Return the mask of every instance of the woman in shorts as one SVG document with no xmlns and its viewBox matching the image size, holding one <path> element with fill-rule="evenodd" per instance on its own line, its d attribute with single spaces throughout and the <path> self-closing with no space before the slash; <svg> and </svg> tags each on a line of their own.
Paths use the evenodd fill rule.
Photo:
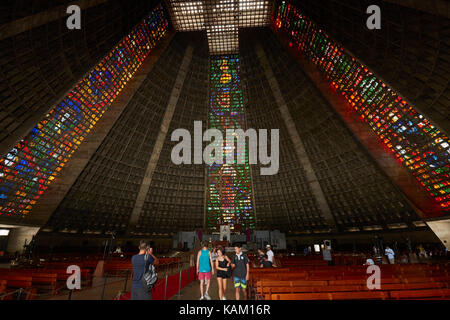
<svg viewBox="0 0 450 320">
<path fill-rule="evenodd" d="M 226 300 L 225 295 L 225 294 L 227 287 L 227 279 L 231 277 L 231 272 L 230 265 L 231 261 L 229 257 L 224 254 L 224 249 L 220 247 L 217 251 L 217 257 L 215 262 L 216 264 L 217 274 L 217 278 L 219 293 L 219 299 L 222 300 Z"/>
</svg>

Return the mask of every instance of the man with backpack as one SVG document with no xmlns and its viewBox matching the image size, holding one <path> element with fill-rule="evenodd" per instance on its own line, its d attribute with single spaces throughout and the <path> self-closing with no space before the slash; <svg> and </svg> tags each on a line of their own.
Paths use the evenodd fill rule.
<svg viewBox="0 0 450 320">
<path fill-rule="evenodd" d="M 153 248 L 149 247 L 148 241 L 142 240 L 141 239 L 139 247 L 139 253 L 132 257 L 133 277 L 131 295 L 131 300 L 152 300 L 152 294 L 151 287 L 149 287 L 145 281 L 145 274 L 148 278 L 148 272 L 154 272 L 152 265 L 157 263 L 158 259 L 153 255 Z M 153 275 L 156 276 L 156 273 Z"/>
</svg>

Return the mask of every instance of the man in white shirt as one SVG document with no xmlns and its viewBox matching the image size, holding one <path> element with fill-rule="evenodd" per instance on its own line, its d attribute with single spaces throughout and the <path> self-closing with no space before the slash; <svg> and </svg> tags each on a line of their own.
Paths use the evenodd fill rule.
<svg viewBox="0 0 450 320">
<path fill-rule="evenodd" d="M 394 264 L 395 261 L 394 260 L 395 253 L 394 252 L 389 246 L 387 246 L 386 245 L 385 254 L 388 258 L 390 264 Z"/>
<path fill-rule="evenodd" d="M 272 262 L 272 265 L 274 261 L 273 260 L 274 254 L 272 250 L 271 251 L 271 247 L 272 246 L 268 245 L 266 247 L 267 252 L 266 253 L 268 257 L 268 261 Z"/>
</svg>

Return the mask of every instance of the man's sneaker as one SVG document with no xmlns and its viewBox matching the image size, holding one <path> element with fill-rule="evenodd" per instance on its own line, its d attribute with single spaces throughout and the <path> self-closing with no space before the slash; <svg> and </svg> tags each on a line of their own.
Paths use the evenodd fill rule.
<svg viewBox="0 0 450 320">
<path fill-rule="evenodd" d="M 203 296 L 198 300 L 204 300 L 205 298 L 205 296 Z"/>
<path fill-rule="evenodd" d="M 223 295 L 222 300 L 227 300 L 225 296 L 224 297 Z"/>
<path fill-rule="evenodd" d="M 208 299 L 206 300 L 211 300 L 211 297 L 207 294 L 209 293 L 205 293 L 204 298 Z"/>
</svg>

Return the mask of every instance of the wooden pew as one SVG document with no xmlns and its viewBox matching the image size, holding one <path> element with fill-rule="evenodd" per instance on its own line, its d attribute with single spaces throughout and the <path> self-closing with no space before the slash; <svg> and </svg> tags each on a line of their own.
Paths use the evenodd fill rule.
<svg viewBox="0 0 450 320">
<path fill-rule="evenodd" d="M 298 293 L 320 293 L 343 292 L 353 292 L 364 291 L 362 286 L 353 285 L 349 286 L 326 286 L 318 287 L 310 286 L 288 287 L 281 287 L 283 286 L 275 287 L 264 287 L 258 288 L 258 293 L 257 298 L 264 298 L 272 294 L 281 293 L 289 293 L 293 294 Z"/>
<path fill-rule="evenodd" d="M 418 265 L 380 265 L 382 275 L 381 284 L 381 289 L 372 291 L 367 286 L 367 279 L 366 266 L 290 266 L 289 268 L 267 269 L 251 268 L 249 280 L 250 293 L 258 299 L 263 298 L 293 298 L 288 294 L 301 294 L 296 298 L 313 299 L 390 299 L 389 292 L 416 291 L 412 296 L 423 294 L 426 299 L 426 294 L 431 296 L 450 288 L 450 278 L 449 274 L 450 264 L 431 265 L 425 264 Z M 310 281 L 320 281 L 313 285 Z M 399 298 L 404 296 L 398 293 Z M 283 296 L 272 296 L 278 294 Z M 321 285 L 316 285 L 321 281 Z M 408 294 L 403 295 L 408 298 Z"/>
<path fill-rule="evenodd" d="M 46 269 L 45 272 L 55 274 L 57 275 L 57 281 L 67 281 L 67 278 L 71 275 L 67 273 L 65 268 L 61 269 Z M 80 271 L 82 280 L 85 281 L 85 286 L 91 286 L 92 284 L 92 271 L 89 269 L 81 269 Z"/>
<path fill-rule="evenodd" d="M 56 294 L 57 284 L 57 273 L 51 273 L 39 271 L 33 269 L 13 270 L 5 269 L 0 272 L 0 277 L 6 278 L 13 277 L 17 278 L 22 276 L 29 277 L 31 276 L 32 282 L 32 287 L 38 289 L 43 289 L 50 290 L 52 294 Z"/>
<path fill-rule="evenodd" d="M 256 282 L 256 286 L 252 287 L 251 294 L 259 298 L 263 297 L 267 294 L 274 292 L 289 292 L 291 293 L 300 292 L 296 290 L 299 287 L 304 287 L 308 288 L 306 292 L 310 291 L 311 288 L 316 287 L 322 287 L 327 286 L 327 281 L 303 280 L 288 281 L 266 280 L 260 280 Z"/>
<path fill-rule="evenodd" d="M 284 294 L 270 294 L 270 300 L 365 300 L 370 299 L 377 300 L 386 300 L 389 296 L 387 292 L 379 291 L 368 291 L 354 292 L 348 291 L 350 292 L 340 292 L 318 293 L 306 293 Z"/>
<path fill-rule="evenodd" d="M 6 291 L 7 287 L 7 280 L 0 280 L 0 294 L 1 294 Z"/>
<path fill-rule="evenodd" d="M 28 300 L 32 299 L 33 295 L 35 295 L 36 291 L 36 289 L 32 287 L 32 277 L 30 276 L 16 275 L 10 274 L 12 275 L 1 275 L 1 279 L 0 280 L 6 280 L 6 284 L 7 288 L 5 293 L 10 293 L 17 290 L 18 289 L 25 289 L 26 291 L 25 299 Z M 9 295 L 6 299 L 13 299 L 13 295 Z"/>
<path fill-rule="evenodd" d="M 305 283 L 299 283 L 296 286 L 294 282 L 278 281 L 259 281 L 256 291 L 256 297 L 259 299 L 264 298 L 268 295 L 279 293 L 304 293 L 311 292 L 309 293 L 324 292 L 347 292 L 351 291 L 355 292 L 366 291 L 372 291 L 365 285 L 316 285 L 312 286 Z M 421 283 L 405 284 L 401 283 L 387 284 L 382 285 L 380 289 L 375 291 L 407 290 L 428 289 L 436 289 L 445 288 L 447 284 L 435 282 L 429 282 L 425 283 Z"/>
<path fill-rule="evenodd" d="M 332 300 L 346 300 L 375 299 L 380 300 L 378 299 L 384 300 L 389 298 L 389 296 L 387 292 L 381 291 L 359 291 L 357 292 L 333 292 L 332 295 Z"/>
<path fill-rule="evenodd" d="M 132 269 L 132 265 L 131 261 L 127 260 L 129 261 L 113 261 L 105 263 L 104 268 L 104 272 L 110 275 L 112 274 L 116 276 L 127 271 L 131 273 Z"/>
<path fill-rule="evenodd" d="M 113 274 L 117 276 L 118 275 L 127 271 L 132 271 L 132 266 L 131 259 L 113 259 L 106 262 L 104 269 L 108 274 Z M 170 267 L 175 268 L 182 259 L 176 258 L 161 258 L 157 260 L 159 260 L 159 264 L 155 266 L 158 272 L 162 272 L 165 267 Z"/>
<path fill-rule="evenodd" d="M 32 276 L 32 281 L 33 287 L 37 288 L 38 289 L 50 290 L 53 296 L 57 294 L 57 282 L 58 278 L 56 273 L 33 273 Z"/>
<path fill-rule="evenodd" d="M 446 288 L 446 284 L 445 283 L 437 282 L 426 282 L 424 283 L 409 283 L 389 284 L 385 284 L 381 286 L 381 290 L 393 291 L 398 290 L 408 290 L 429 289 L 435 289 Z"/>
<path fill-rule="evenodd" d="M 394 299 L 446 299 L 450 298 L 450 289 L 425 289 L 423 290 L 412 290 L 390 291 L 389 293 L 391 298 Z"/>
</svg>

